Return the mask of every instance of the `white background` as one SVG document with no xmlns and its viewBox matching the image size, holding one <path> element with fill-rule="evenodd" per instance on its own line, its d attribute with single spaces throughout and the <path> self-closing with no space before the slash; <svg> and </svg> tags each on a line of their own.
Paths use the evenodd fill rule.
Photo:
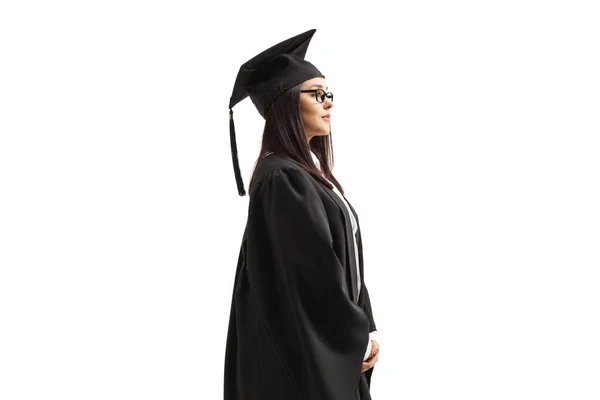
<svg viewBox="0 0 600 400">
<path fill-rule="evenodd" d="M 600 143 L 600 15 L 590 1 L 440 1 L 339 3 L 325 2 L 219 3 L 124 1 L 1 2 L 0 19 L 0 399 L 222 399 L 225 344 L 234 274 L 247 213 L 248 197 L 238 197 L 231 161 L 227 107 L 239 65 L 270 46 L 312 28 L 317 29 L 306 56 L 324 75 L 337 103 L 331 113 L 337 175 L 360 216 L 364 243 L 365 275 L 382 344 L 372 383 L 373 400 L 412 399 L 600 399 L 600 280 Z M 239 156 L 246 190 L 260 144 L 263 121 L 248 98 L 234 108 Z"/>
</svg>

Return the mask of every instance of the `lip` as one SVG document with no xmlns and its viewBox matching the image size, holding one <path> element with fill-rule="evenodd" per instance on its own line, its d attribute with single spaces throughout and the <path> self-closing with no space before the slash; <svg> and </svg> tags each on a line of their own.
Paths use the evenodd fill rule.
<svg viewBox="0 0 600 400">
<path fill-rule="evenodd" d="M 323 118 L 330 119 L 330 114 L 328 114 L 322 117 Z"/>
</svg>

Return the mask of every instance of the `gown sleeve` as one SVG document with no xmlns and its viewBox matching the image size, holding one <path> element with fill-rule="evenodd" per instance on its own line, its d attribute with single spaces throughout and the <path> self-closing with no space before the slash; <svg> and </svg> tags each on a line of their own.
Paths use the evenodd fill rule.
<svg viewBox="0 0 600 400">
<path fill-rule="evenodd" d="M 332 237 L 325 209 L 308 174 L 292 168 L 277 169 L 265 176 L 250 199 L 250 230 L 247 237 L 249 252 L 261 252 L 261 262 L 247 263 L 249 278 L 255 293 L 263 324 L 300 400 L 346 400 L 354 398 L 361 374 L 362 360 L 369 342 L 369 318 L 363 309 L 350 299 L 343 266 L 334 251 Z M 248 255 L 257 260 L 259 255 Z"/>
<path fill-rule="evenodd" d="M 369 293 L 366 284 L 364 284 L 361 288 L 362 291 L 364 291 L 364 301 L 363 308 L 369 320 L 369 330 L 370 332 L 375 331 L 377 330 L 371 306 L 371 303 Z"/>
<path fill-rule="evenodd" d="M 376 340 L 380 345 L 379 338 L 379 334 L 377 330 L 371 306 L 371 303 L 366 283 L 361 288 L 361 290 L 364 290 L 364 298 L 363 309 L 367 316 L 369 321 L 369 331 L 370 329 L 369 337 L 370 335 L 369 341 L 370 343 L 371 339 Z M 370 388 L 372 375 L 376 366 L 375 366 L 365 371 L 365 375 L 367 382 Z"/>
</svg>

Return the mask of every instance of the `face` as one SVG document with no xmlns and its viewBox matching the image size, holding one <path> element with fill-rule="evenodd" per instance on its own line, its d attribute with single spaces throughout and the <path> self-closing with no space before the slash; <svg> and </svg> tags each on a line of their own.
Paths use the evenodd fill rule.
<svg viewBox="0 0 600 400">
<path fill-rule="evenodd" d="M 300 93 L 300 112 L 308 141 L 315 136 L 322 136 L 330 134 L 330 118 L 323 117 L 331 114 L 331 110 L 333 103 L 327 96 L 322 103 L 317 100 L 314 92 L 309 93 Z M 308 90 L 323 89 L 326 93 L 328 89 L 325 78 L 313 78 L 302 83 L 301 90 Z"/>
</svg>

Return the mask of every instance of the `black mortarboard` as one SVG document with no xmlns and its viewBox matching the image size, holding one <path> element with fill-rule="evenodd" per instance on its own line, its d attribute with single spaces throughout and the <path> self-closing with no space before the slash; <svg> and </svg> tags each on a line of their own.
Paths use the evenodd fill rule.
<svg viewBox="0 0 600 400">
<path fill-rule="evenodd" d="M 317 29 L 311 29 L 271 47 L 249 60 L 241 66 L 236 79 L 229 105 L 230 121 L 230 136 L 233 164 L 239 195 L 244 197 L 245 193 L 238 160 L 232 107 L 249 96 L 263 118 L 266 118 L 266 113 L 276 97 L 288 89 L 315 77 L 325 77 L 314 65 L 304 59 L 309 43 Z"/>
</svg>

